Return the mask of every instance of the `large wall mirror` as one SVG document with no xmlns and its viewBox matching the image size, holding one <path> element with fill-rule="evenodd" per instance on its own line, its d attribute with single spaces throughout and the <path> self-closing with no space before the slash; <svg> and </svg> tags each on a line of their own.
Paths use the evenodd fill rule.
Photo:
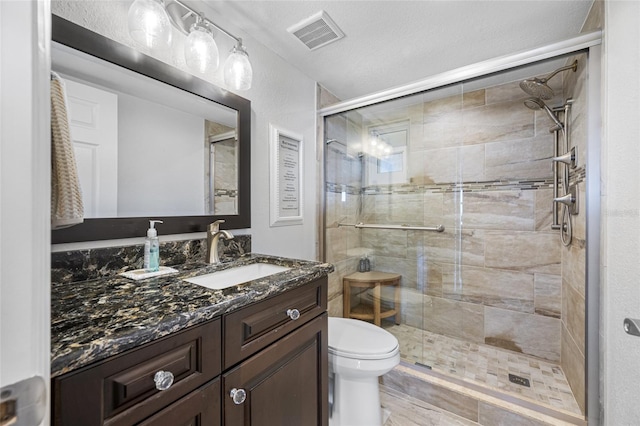
<svg viewBox="0 0 640 426">
<path fill-rule="evenodd" d="M 54 15 L 52 30 L 52 70 L 63 78 L 67 90 L 68 110 L 85 211 L 84 223 L 52 232 L 52 242 L 57 243 L 140 237 L 145 235 L 149 219 L 159 219 L 165 222 L 158 227 L 161 235 L 205 231 L 208 224 L 217 219 L 225 219 L 224 229 L 250 228 L 250 101 L 215 86 L 205 81 Z"/>
</svg>

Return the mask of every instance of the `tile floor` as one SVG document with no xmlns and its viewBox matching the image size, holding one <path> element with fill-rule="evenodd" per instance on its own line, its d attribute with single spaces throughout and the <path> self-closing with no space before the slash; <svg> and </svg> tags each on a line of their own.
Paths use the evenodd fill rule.
<svg viewBox="0 0 640 426">
<path fill-rule="evenodd" d="M 562 370 L 558 365 L 525 355 L 487 345 L 473 343 L 429 332 L 405 325 L 396 325 L 390 322 L 384 322 L 383 327 L 397 337 L 400 343 L 401 356 L 405 360 L 413 363 L 417 362 L 428 365 L 435 371 L 455 376 L 463 380 L 499 390 L 506 391 L 536 402 L 577 414 L 581 413 Z M 509 381 L 509 373 L 529 379 L 530 387 L 514 384 Z M 421 423 L 425 424 L 455 424 L 459 423 Z M 404 423 L 388 423 L 389 426 Z"/>
<path fill-rule="evenodd" d="M 381 407 L 382 405 L 385 421 L 383 426 L 474 426 L 479 424 L 460 417 L 419 400 L 403 394 L 381 384 L 380 389 Z"/>
</svg>

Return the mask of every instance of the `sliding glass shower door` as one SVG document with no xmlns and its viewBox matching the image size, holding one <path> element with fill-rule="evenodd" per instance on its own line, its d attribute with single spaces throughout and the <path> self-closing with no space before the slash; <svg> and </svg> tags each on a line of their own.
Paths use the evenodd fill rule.
<svg viewBox="0 0 640 426">
<path fill-rule="evenodd" d="M 522 395 L 578 413 L 584 403 L 584 378 L 573 365 L 584 365 L 584 215 L 572 215 L 574 239 L 570 246 L 563 246 L 558 229 L 553 227 L 554 184 L 551 160 L 558 150 L 558 122 L 570 134 L 571 145 L 584 154 L 586 143 L 584 112 L 586 108 L 586 54 L 553 60 L 325 117 L 325 259 L 337 268 L 330 278 L 329 313 L 339 316 L 372 311 L 378 302 L 384 310 L 396 310 L 398 314 L 382 320 L 380 325 L 399 338 L 402 360 L 465 380 Z M 344 304 L 343 280 L 356 272 L 366 258 L 372 271 L 400 275 L 399 303 L 392 286 L 386 286 L 380 295 L 362 286 L 351 290 L 349 304 Z M 530 109 L 531 97 L 520 88 L 521 79 L 547 74 L 577 59 L 577 69 L 548 82 L 554 94 L 541 108 Z M 584 157 L 580 153 L 577 164 L 569 170 L 569 182 L 580 196 L 584 183 Z M 571 103 L 570 114 L 564 113 L 566 104 Z"/>
</svg>

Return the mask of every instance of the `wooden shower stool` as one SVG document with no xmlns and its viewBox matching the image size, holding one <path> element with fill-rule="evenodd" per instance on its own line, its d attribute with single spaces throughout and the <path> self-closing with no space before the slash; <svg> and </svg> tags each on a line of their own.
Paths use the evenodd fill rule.
<svg viewBox="0 0 640 426">
<path fill-rule="evenodd" d="M 395 316 L 395 323 L 400 325 L 400 283 L 401 275 L 393 273 L 371 271 L 369 272 L 356 272 L 343 277 L 343 314 L 344 318 L 354 318 L 364 320 L 373 320 L 375 325 L 381 326 L 381 319 Z M 352 308 L 351 305 L 351 287 L 366 288 L 373 288 L 373 306 L 362 304 Z M 394 304 L 392 309 L 381 311 L 381 286 L 391 286 L 395 287 L 394 294 Z"/>
</svg>

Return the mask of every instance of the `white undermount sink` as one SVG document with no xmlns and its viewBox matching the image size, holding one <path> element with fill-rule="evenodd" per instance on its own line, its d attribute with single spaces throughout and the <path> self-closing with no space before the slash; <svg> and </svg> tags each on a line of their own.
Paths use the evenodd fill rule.
<svg viewBox="0 0 640 426">
<path fill-rule="evenodd" d="M 284 266 L 262 263 L 255 263 L 247 265 L 235 267 L 208 274 L 185 279 L 185 281 L 212 289 L 217 290 L 223 289 L 278 273 L 292 269 Z"/>
</svg>

